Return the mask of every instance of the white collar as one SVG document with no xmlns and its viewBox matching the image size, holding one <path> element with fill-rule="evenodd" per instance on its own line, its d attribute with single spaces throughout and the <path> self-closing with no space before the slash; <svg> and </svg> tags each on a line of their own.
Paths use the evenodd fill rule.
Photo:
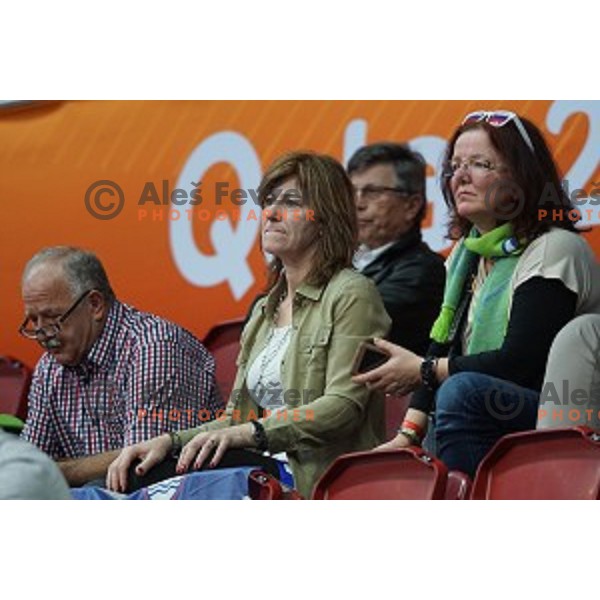
<svg viewBox="0 0 600 600">
<path fill-rule="evenodd" d="M 353 260 L 353 265 L 358 271 L 362 271 L 395 243 L 395 241 L 393 241 L 372 250 L 364 244 L 360 245 L 355 254 Z"/>
</svg>

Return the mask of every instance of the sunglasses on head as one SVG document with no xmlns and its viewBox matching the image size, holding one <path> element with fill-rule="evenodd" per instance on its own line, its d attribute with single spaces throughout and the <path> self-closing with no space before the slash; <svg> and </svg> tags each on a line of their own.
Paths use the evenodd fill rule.
<svg viewBox="0 0 600 600">
<path fill-rule="evenodd" d="M 503 111 L 477 111 L 467 114 L 463 120 L 462 124 L 477 123 L 484 121 L 493 127 L 500 128 L 513 121 L 522 138 L 531 151 L 535 154 L 533 143 L 523 124 L 516 113 L 509 111 Z"/>
</svg>

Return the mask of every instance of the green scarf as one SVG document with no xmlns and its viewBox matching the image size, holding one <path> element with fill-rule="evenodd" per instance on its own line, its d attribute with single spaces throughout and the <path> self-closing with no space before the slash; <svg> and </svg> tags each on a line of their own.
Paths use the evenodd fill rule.
<svg viewBox="0 0 600 600">
<path fill-rule="evenodd" d="M 458 243 L 447 269 L 447 278 L 441 312 L 431 330 L 431 338 L 438 343 L 447 343 L 454 320 L 456 311 L 460 302 L 472 264 L 481 256 L 493 259 L 493 265 L 481 288 L 474 310 L 471 334 L 466 354 L 471 354 L 498 349 L 502 344 L 505 336 L 509 318 L 510 280 L 524 247 L 514 236 L 509 222 L 481 236 L 474 227 L 468 237 Z"/>
</svg>

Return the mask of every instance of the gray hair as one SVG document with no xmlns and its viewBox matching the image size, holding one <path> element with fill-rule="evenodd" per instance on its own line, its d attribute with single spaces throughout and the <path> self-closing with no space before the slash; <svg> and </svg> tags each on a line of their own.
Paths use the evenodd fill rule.
<svg viewBox="0 0 600 600">
<path fill-rule="evenodd" d="M 64 246 L 56 246 L 42 249 L 29 260 L 24 269 L 22 281 L 26 280 L 33 269 L 45 263 L 54 263 L 62 266 L 67 283 L 74 297 L 78 296 L 91 289 L 99 291 L 108 303 L 112 303 L 116 298 L 102 263 L 94 253 L 74 247 Z"/>
</svg>

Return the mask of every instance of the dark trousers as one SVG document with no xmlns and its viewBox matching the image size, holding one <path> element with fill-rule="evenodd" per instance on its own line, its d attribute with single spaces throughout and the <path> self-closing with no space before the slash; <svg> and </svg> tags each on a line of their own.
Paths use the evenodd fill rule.
<svg viewBox="0 0 600 600">
<path fill-rule="evenodd" d="M 436 394 L 435 433 L 437 454 L 450 470 L 459 470 L 473 477 L 480 462 L 499 438 L 506 434 L 535 428 L 539 398 L 538 392 L 500 379 L 479 373 L 466 372 L 452 375 L 441 386 Z"/>
</svg>

